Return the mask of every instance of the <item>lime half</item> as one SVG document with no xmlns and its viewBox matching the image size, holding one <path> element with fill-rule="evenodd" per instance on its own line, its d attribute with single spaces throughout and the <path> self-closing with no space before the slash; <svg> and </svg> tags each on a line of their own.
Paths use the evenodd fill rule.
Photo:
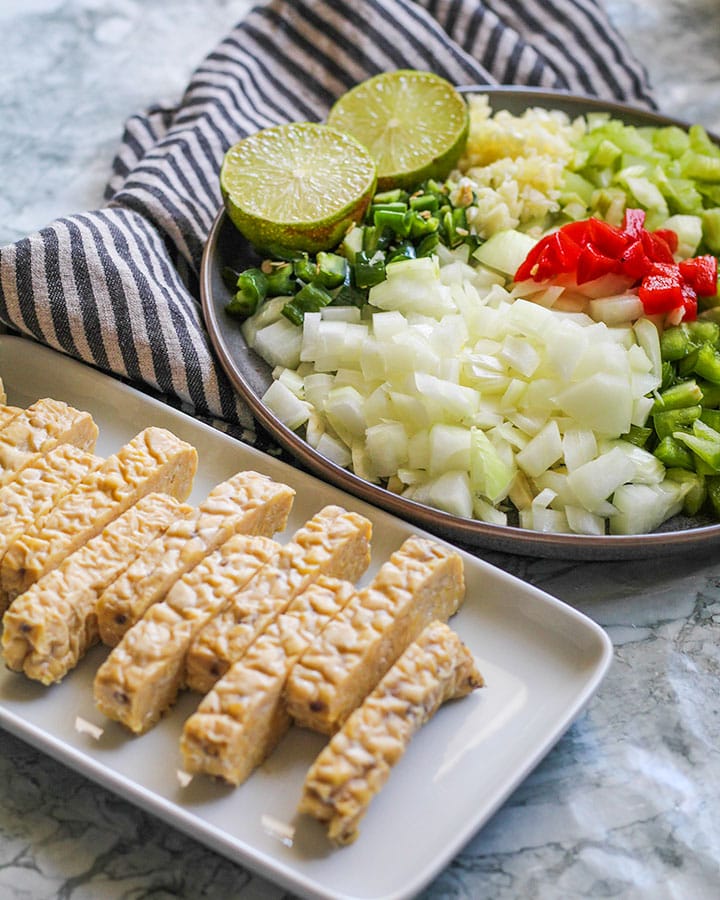
<svg viewBox="0 0 720 900">
<path fill-rule="evenodd" d="M 384 190 L 395 187 L 411 188 L 426 178 L 444 179 L 458 161 L 466 143 L 469 121 L 466 101 L 448 81 L 432 73 L 413 70 L 397 70 L 380 74 L 361 83 L 339 98 L 329 113 L 327 124 L 333 128 L 350 134 L 367 147 L 378 165 L 378 189 Z"/>
<path fill-rule="evenodd" d="M 351 136 L 318 123 L 290 123 L 259 131 L 232 146 L 225 155 L 220 175 L 220 185 L 228 215 L 240 232 L 258 249 L 268 252 L 283 248 L 314 252 L 336 246 L 352 223 L 360 220 L 372 197 L 376 186 L 376 166 L 367 149 Z"/>
</svg>

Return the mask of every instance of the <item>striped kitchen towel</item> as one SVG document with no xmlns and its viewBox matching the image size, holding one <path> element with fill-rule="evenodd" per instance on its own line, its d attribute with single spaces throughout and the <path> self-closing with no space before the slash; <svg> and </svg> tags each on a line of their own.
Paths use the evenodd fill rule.
<svg viewBox="0 0 720 900">
<path fill-rule="evenodd" d="M 252 415 L 237 396 L 213 354 L 204 325 L 198 295 L 198 275 L 203 246 L 221 203 L 217 178 L 224 151 L 234 142 L 257 129 L 288 120 L 322 120 L 335 98 L 358 81 L 378 72 L 403 67 L 433 70 L 456 84 L 521 84 L 586 93 L 648 107 L 654 106 L 644 72 L 595 0 L 275 0 L 255 7 L 198 67 L 177 109 L 151 109 L 128 120 L 102 209 L 58 219 L 44 229 L 0 250 L 0 318 L 9 328 L 120 377 L 252 443 L 257 439 Z"/>
</svg>

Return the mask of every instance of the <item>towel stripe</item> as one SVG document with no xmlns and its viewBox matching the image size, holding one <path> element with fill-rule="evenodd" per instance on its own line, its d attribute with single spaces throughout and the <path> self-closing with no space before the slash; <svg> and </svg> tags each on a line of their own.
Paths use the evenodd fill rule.
<svg viewBox="0 0 720 900">
<path fill-rule="evenodd" d="M 69 264 L 72 268 L 75 288 L 75 295 L 82 314 L 74 320 L 73 332 L 81 330 L 87 338 L 90 356 L 84 358 L 106 371 L 110 370 L 110 363 L 105 347 L 98 305 L 87 300 L 94 295 L 89 291 L 95 291 L 95 279 L 91 277 L 79 223 L 69 219 L 65 219 L 60 221 L 66 233 L 59 232 L 59 252 L 61 269 Z M 71 348 L 61 345 L 56 349 L 61 349 L 65 352 L 71 354 Z"/>
</svg>

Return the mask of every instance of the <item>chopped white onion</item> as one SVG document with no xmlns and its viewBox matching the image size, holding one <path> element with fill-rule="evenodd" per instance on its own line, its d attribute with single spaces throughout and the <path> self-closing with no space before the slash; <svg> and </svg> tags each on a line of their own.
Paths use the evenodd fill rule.
<svg viewBox="0 0 720 900">
<path fill-rule="evenodd" d="M 372 289 L 365 309 L 329 308 L 306 316 L 301 330 L 282 317 L 278 302 L 243 326 L 259 352 L 270 354 L 275 380 L 264 399 L 290 428 L 304 423 L 307 442 L 332 461 L 409 498 L 459 516 L 506 524 L 505 499 L 518 509 L 520 526 L 537 530 L 596 534 L 653 528 L 682 503 L 682 489 L 666 483 L 663 466 L 653 455 L 619 439 L 632 428 L 646 423 L 662 371 L 657 325 L 638 315 L 637 297 L 628 293 L 602 300 L 581 298 L 566 290 L 540 302 L 532 283 L 514 286 L 512 295 L 503 285 L 501 254 L 512 252 L 497 242 L 496 272 L 470 263 L 466 250 L 390 264 L 386 280 Z M 634 514 L 631 505 L 639 497 L 640 511 Z"/>
</svg>

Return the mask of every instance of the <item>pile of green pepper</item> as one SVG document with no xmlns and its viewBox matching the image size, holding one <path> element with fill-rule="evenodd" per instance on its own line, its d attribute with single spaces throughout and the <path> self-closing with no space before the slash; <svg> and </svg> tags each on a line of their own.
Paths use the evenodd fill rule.
<svg viewBox="0 0 720 900">
<path fill-rule="evenodd" d="M 667 468 L 669 477 L 685 482 L 690 488 L 685 501 L 684 513 L 694 516 L 706 509 L 715 518 L 720 518 L 720 325 L 710 319 L 700 319 L 665 329 L 661 336 L 662 380 L 646 427 L 634 428 L 627 438 L 651 451 Z"/>
<path fill-rule="evenodd" d="M 447 186 L 428 179 L 413 193 L 400 189 L 377 193 L 360 224 L 349 230 L 339 247 L 312 255 L 290 251 L 276 253 L 276 259 L 264 261 L 261 267 L 248 268 L 241 273 L 226 271 L 226 280 L 235 294 L 225 310 L 228 314 L 243 319 L 253 314 L 261 303 L 273 297 L 288 296 L 288 301 L 283 308 L 283 314 L 296 325 L 301 325 L 305 312 L 315 312 L 328 305 L 361 306 L 366 302 L 369 289 L 386 278 L 386 266 L 394 261 L 432 255 L 440 242 L 451 249 L 467 242 L 473 250 L 479 242 L 468 230 L 465 205 L 453 205 Z"/>
</svg>

